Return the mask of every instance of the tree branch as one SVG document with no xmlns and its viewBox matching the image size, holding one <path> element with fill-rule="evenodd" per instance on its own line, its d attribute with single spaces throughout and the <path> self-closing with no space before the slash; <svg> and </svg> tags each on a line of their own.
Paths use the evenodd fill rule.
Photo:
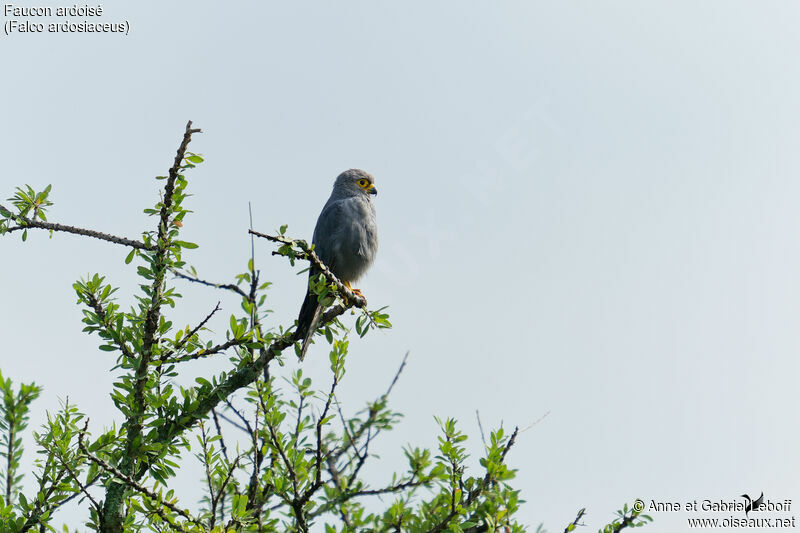
<svg viewBox="0 0 800 533">
<path fill-rule="evenodd" d="M 303 258 L 308 260 L 317 267 L 329 282 L 333 283 L 341 294 L 343 295 L 350 306 L 361 308 L 365 307 L 367 303 L 366 299 L 362 296 L 356 293 L 346 286 L 339 280 L 321 260 L 306 242 L 302 240 L 294 240 L 281 236 L 274 236 L 258 232 L 251 229 L 249 233 L 258 237 L 264 238 L 271 241 L 291 246 L 297 246 L 302 250 L 305 255 Z"/>
<path fill-rule="evenodd" d="M 134 354 L 128 345 L 116 333 L 113 327 L 110 327 L 108 323 L 106 310 L 103 308 L 101 303 L 93 293 L 88 291 L 83 291 L 86 300 L 95 312 L 107 335 L 109 335 L 116 345 L 129 360 L 134 360 Z"/>
<path fill-rule="evenodd" d="M 20 225 L 15 226 L 7 229 L 7 233 L 31 228 L 70 233 L 90 237 L 125 246 L 145 250 L 155 250 L 153 246 L 148 247 L 143 242 L 93 230 L 67 225 L 36 220 L 12 213 L 10 217 Z M 0 206 L 0 208 L 10 212 L 9 210 Z"/>
<path fill-rule="evenodd" d="M 477 486 L 468 493 L 464 508 L 469 508 L 488 486 L 491 481 L 491 472 L 487 471 L 487 473 Z M 449 525 L 451 520 L 456 516 L 457 512 L 453 510 L 440 522 L 429 531 L 429 533 L 438 533 L 445 530 Z M 518 429 L 516 426 L 511 437 L 502 451 L 499 463 L 503 462 L 506 455 L 515 442 L 518 433 Z"/>
<path fill-rule="evenodd" d="M 378 496 L 386 494 L 392 494 L 415 488 L 423 485 L 427 482 L 419 479 L 414 479 L 416 475 L 415 473 L 410 480 L 378 489 L 366 489 L 355 491 L 352 490 L 343 492 L 334 499 L 322 504 L 315 510 L 309 514 L 309 518 L 314 518 L 331 511 L 335 507 L 352 499 L 363 496 Z"/>
<path fill-rule="evenodd" d="M 146 411 L 145 394 L 145 387 L 148 380 L 150 368 L 163 299 L 164 279 L 169 248 L 169 217 L 173 200 L 174 187 L 192 135 L 200 130 L 191 128 L 192 122 L 188 121 L 183 137 L 166 181 L 160 209 L 156 245 L 153 255 L 149 260 L 153 274 L 153 280 L 149 290 L 150 300 L 145 313 L 141 353 L 135 369 L 132 407 L 125 423 L 127 431 L 127 440 L 120 464 L 121 473 L 138 477 L 145 471 L 134 473 L 139 454 L 137 449 L 142 435 L 142 420 Z M 113 484 L 107 488 L 104 510 L 104 520 L 103 529 L 109 533 L 117 533 L 122 531 L 124 485 Z"/>
<path fill-rule="evenodd" d="M 207 357 L 224 351 L 232 347 L 241 345 L 249 341 L 249 339 L 239 338 L 235 338 L 211 347 L 207 349 L 202 349 L 198 351 L 181 356 L 169 359 L 170 353 L 166 353 L 155 361 L 160 365 L 171 363 L 178 363 Z"/>
<path fill-rule="evenodd" d="M 79 439 L 78 443 L 79 447 L 89 461 L 93 462 L 105 471 L 121 481 L 126 485 L 151 499 L 160 505 L 169 509 L 173 512 L 181 516 L 189 522 L 202 527 L 203 523 L 191 516 L 187 512 L 171 503 L 162 499 L 158 494 L 140 484 L 134 479 L 126 475 L 112 465 L 90 453 L 83 442 Z M 172 522 L 160 514 L 158 514 L 174 527 L 179 525 Z"/>
<path fill-rule="evenodd" d="M 214 314 L 220 310 L 220 302 L 218 301 L 214 309 L 192 330 L 186 335 L 184 337 L 180 343 L 174 348 L 173 353 L 181 350 L 186 343 L 203 328 L 208 321 L 212 318 Z"/>
<path fill-rule="evenodd" d="M 574 521 L 565 528 L 564 533 L 569 533 L 575 529 L 578 526 L 581 519 L 586 513 L 586 509 L 582 507 L 579 511 Z"/>
<path fill-rule="evenodd" d="M 270 361 L 294 344 L 294 333 L 285 333 L 260 353 L 259 357 L 252 361 L 244 363 L 226 379 L 210 390 L 207 394 L 199 395 L 193 411 L 185 412 L 171 420 L 165 420 L 158 431 L 158 437 L 160 442 L 166 443 L 190 428 L 199 420 L 203 418 L 224 399 L 234 392 L 253 383 L 262 375 L 263 371 Z M 345 312 L 348 307 L 341 305 L 335 305 L 327 310 L 320 321 L 321 325 L 327 324 Z"/>
<path fill-rule="evenodd" d="M 210 282 L 199 278 L 199 277 L 190 275 L 179 271 L 175 269 L 171 269 L 171 272 L 177 277 L 192 282 L 198 283 L 203 285 L 221 289 L 229 290 L 238 294 L 243 297 L 247 298 L 248 296 L 241 288 L 234 284 L 222 284 Z"/>
</svg>

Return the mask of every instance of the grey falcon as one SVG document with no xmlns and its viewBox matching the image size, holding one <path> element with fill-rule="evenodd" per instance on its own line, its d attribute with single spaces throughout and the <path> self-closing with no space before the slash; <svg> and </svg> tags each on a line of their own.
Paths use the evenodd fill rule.
<svg viewBox="0 0 800 533">
<path fill-rule="evenodd" d="M 317 221 L 312 240 L 315 252 L 332 273 L 348 287 L 362 277 L 374 261 L 378 246 L 376 214 L 373 198 L 377 193 L 373 177 L 368 173 L 359 169 L 351 169 L 343 172 L 336 178 L 331 195 L 324 206 Z M 309 287 L 297 320 L 297 328 L 294 337 L 295 341 L 302 340 L 300 359 L 304 357 L 310 340 L 316 329 L 323 310 L 315 293 Z M 320 269 L 312 265 L 309 271 L 309 281 L 320 274 Z"/>
</svg>

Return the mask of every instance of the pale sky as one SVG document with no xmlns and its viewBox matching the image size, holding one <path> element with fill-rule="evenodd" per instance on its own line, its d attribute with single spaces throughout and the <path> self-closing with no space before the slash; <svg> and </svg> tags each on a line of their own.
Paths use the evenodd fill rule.
<svg viewBox="0 0 800 533">
<path fill-rule="evenodd" d="M 247 202 L 252 202 L 255 228 L 267 232 L 288 223 L 290 236 L 308 239 L 337 173 L 353 166 L 376 176 L 380 248 L 375 266 L 360 285 L 373 307 L 388 305 L 394 329 L 351 342 L 348 372 L 339 394 L 350 413 L 385 391 L 406 350 L 410 359 L 391 401 L 406 419 L 376 444 L 381 457 L 367 474 L 378 481 L 402 466 L 402 444 L 435 446 L 435 415 L 456 417 L 470 436 L 474 464 L 482 449 L 474 411 L 479 410 L 484 427 L 527 427 L 508 457 L 525 503 L 518 519 L 559 532 L 586 506 L 586 531 L 597 531 L 625 502 L 739 501 L 743 492 L 800 505 L 798 388 L 800 337 L 800 62 L 800 6 L 789 1 L 412 2 L 104 2 L 102 22 L 129 22 L 130 34 L 1 34 L 0 198 L 8 198 L 16 185 L 53 186 L 50 220 L 136 237 L 152 223 L 141 211 L 157 200 L 157 176 L 167 172 L 188 119 L 203 130 L 190 147 L 207 161 L 188 175 L 192 196 L 184 237 L 201 245 L 185 257 L 204 277 L 226 283 L 245 268 L 249 253 Z M 33 408 L 33 428 L 67 396 L 89 415 L 95 433 L 118 418 L 109 404 L 113 361 L 82 328 L 72 282 L 97 271 L 130 292 L 138 283 L 121 247 L 71 236 L 32 232 L 24 244 L 17 234 L 1 239 L 0 371 L 16 381 L 36 381 L 46 389 Z M 259 241 L 256 260 L 264 278 L 275 283 L 268 296 L 274 325 L 292 323 L 302 302 L 305 280 Z M 225 317 L 239 309 L 236 298 L 179 284 L 185 298 L 176 313 L 175 323 L 197 323 L 221 298 Z M 731 514 L 656 512 L 649 532 L 686 531 L 688 518 Z M 302 369 L 327 384 L 328 356 L 321 343 L 311 349 Z M 187 369 L 185 384 L 227 368 L 225 357 Z M 176 486 L 194 506 L 199 473 L 188 468 Z M 80 529 L 81 516 L 66 509 L 58 518 Z M 787 513 L 764 513 L 765 518 L 800 515 L 794 507 Z"/>
</svg>

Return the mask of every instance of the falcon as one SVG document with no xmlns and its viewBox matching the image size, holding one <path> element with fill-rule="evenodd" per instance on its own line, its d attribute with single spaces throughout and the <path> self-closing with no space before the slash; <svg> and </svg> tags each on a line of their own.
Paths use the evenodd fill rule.
<svg viewBox="0 0 800 533">
<path fill-rule="evenodd" d="M 364 275 L 374 261 L 378 246 L 376 214 L 373 198 L 377 193 L 373 177 L 368 173 L 359 169 L 351 169 L 343 172 L 336 178 L 331 195 L 324 206 L 317 221 L 312 240 L 316 254 L 335 276 L 349 288 Z M 300 359 L 304 357 L 310 340 L 316 329 L 324 308 L 309 286 L 299 314 L 294 340 L 302 340 Z M 309 281 L 320 275 L 320 269 L 312 264 L 309 273 Z"/>
</svg>

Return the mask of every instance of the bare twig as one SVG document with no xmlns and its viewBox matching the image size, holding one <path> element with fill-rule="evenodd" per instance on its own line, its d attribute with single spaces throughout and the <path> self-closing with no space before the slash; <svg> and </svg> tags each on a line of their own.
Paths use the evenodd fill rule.
<svg viewBox="0 0 800 533">
<path fill-rule="evenodd" d="M 298 442 L 300 438 L 300 427 L 302 420 L 302 413 L 305 406 L 305 398 L 301 392 L 299 396 L 296 421 L 294 433 L 293 432 L 295 442 Z"/>
<path fill-rule="evenodd" d="M 362 464 L 366 459 L 366 455 L 360 454 L 358 449 L 357 444 L 364 432 L 371 428 L 375 421 L 379 410 L 373 406 L 369 409 L 367 418 L 351 436 L 349 429 L 346 423 L 340 407 L 337 401 L 337 405 L 344 429 L 355 452 L 356 456 Z M 407 351 L 386 392 L 380 397 L 378 401 L 385 401 L 392 391 L 407 363 L 409 352 Z M 341 447 L 331 455 L 334 460 L 338 460 L 345 451 L 346 453 L 347 447 Z M 377 429 L 374 434 L 370 435 L 368 431 L 368 437 L 364 447 L 365 453 L 370 441 L 376 437 L 381 431 Z M 352 458 L 347 464 L 347 467 L 352 462 Z"/>
<path fill-rule="evenodd" d="M 383 397 L 388 397 L 396 383 L 397 383 L 400 376 L 406 365 L 407 360 L 410 352 L 408 350 L 404 356 L 400 366 L 396 372 L 390 385 Z"/>
<path fill-rule="evenodd" d="M 485 448 L 487 445 L 486 443 L 484 430 L 481 421 L 479 410 L 476 409 L 476 417 L 482 442 Z"/>
<path fill-rule="evenodd" d="M 229 417 L 222 413 L 215 410 L 213 411 L 217 416 L 230 424 L 236 428 L 246 433 L 249 433 L 248 428 L 238 423 Z"/>
<path fill-rule="evenodd" d="M 233 411 L 236 415 L 242 422 L 245 426 L 245 431 L 249 434 L 253 434 L 254 430 L 247 419 L 232 403 L 227 397 L 224 401 L 231 411 Z"/>
<path fill-rule="evenodd" d="M 216 430 L 219 437 L 220 444 L 223 455 L 228 462 L 229 460 L 227 452 L 227 448 L 224 439 L 219 421 L 219 418 L 217 414 L 216 409 L 212 409 L 212 414 Z"/>
<path fill-rule="evenodd" d="M 173 269 L 170 270 L 176 277 L 207 286 L 222 289 L 229 290 L 246 298 L 247 294 L 238 286 L 234 284 L 224 284 L 211 282 L 201 279 L 198 277 Z"/>
<path fill-rule="evenodd" d="M 356 456 L 360 457 L 360 456 L 356 440 L 350 431 L 338 400 L 335 398 L 337 408 L 342 424 L 346 436 L 349 444 L 352 448 Z M 341 448 L 330 456 L 329 461 L 333 461 L 334 465 L 339 457 L 346 451 L 347 447 L 341 447 Z"/>
<path fill-rule="evenodd" d="M 198 333 L 213 316 L 217 312 L 221 309 L 220 306 L 220 302 L 218 301 L 214 309 L 193 329 L 182 339 L 174 349 L 173 353 L 181 350 L 188 340 Z M 167 357 L 162 356 L 163 359 Z"/>
<path fill-rule="evenodd" d="M 543 420 L 550 414 L 550 411 L 546 411 L 543 415 L 533 422 L 521 430 L 520 429 L 520 433 L 524 432 L 532 428 L 537 425 Z"/>
<path fill-rule="evenodd" d="M 251 236 L 251 262 L 252 270 L 255 270 L 255 265 L 254 244 L 254 239 L 252 234 Z M 251 202 L 248 202 L 249 224 L 249 229 L 253 231 L 253 225 L 252 206 Z"/>
<path fill-rule="evenodd" d="M 357 476 L 360 470 L 363 466 L 369 454 L 368 449 L 371 442 L 375 437 L 379 431 L 378 429 L 373 435 L 371 425 L 367 429 L 367 434 L 366 439 L 361 451 L 361 454 L 354 470 L 349 478 L 348 487 L 352 484 L 352 482 Z"/>
</svg>

